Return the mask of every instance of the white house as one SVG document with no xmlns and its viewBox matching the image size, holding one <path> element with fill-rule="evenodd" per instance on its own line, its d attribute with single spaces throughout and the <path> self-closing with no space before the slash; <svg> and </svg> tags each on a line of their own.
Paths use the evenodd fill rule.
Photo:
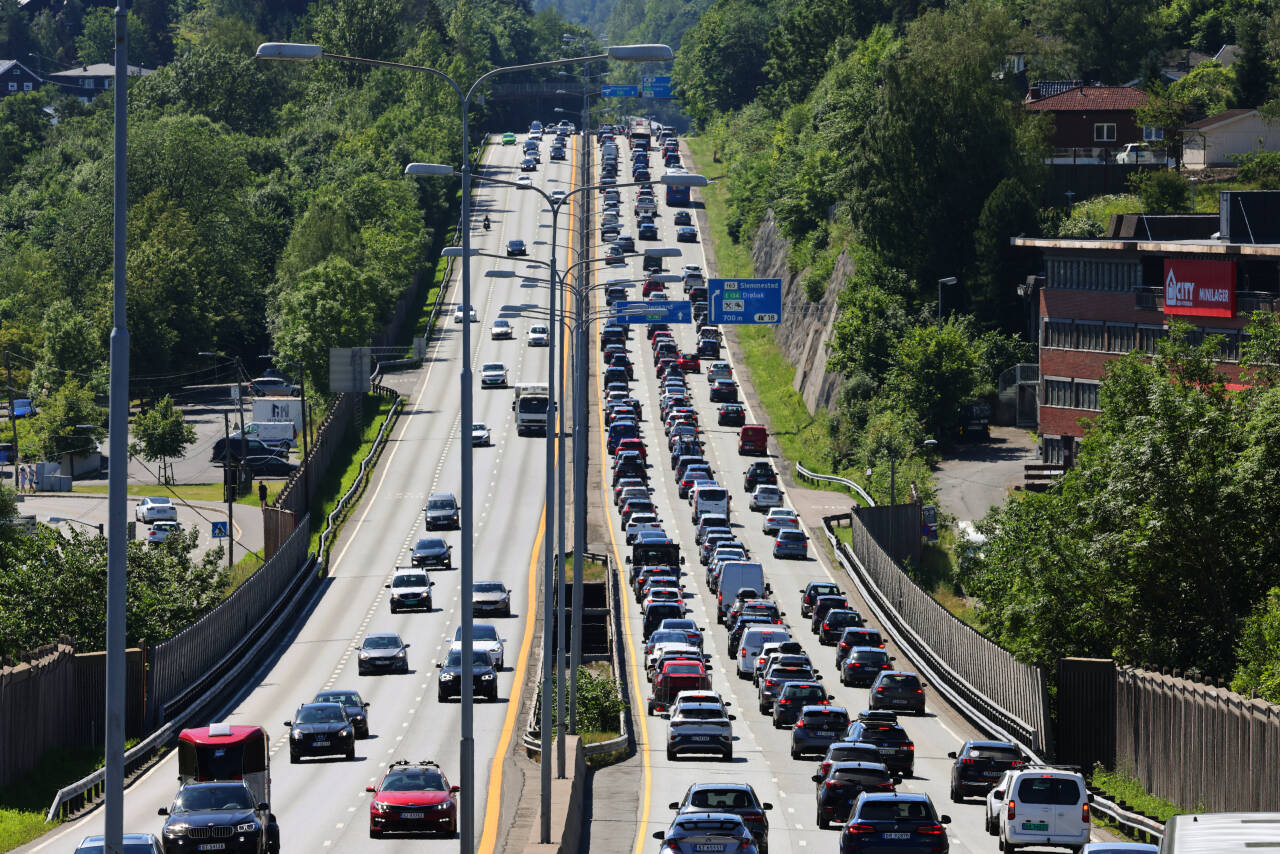
<svg viewBox="0 0 1280 854">
<path fill-rule="evenodd" d="M 1186 168 L 1196 170 L 1212 167 L 1228 167 L 1234 165 L 1231 156 L 1259 151 L 1280 151 L 1280 123 L 1270 125 L 1255 109 L 1231 109 L 1194 123 L 1182 129 L 1183 147 L 1183 161 Z"/>
</svg>

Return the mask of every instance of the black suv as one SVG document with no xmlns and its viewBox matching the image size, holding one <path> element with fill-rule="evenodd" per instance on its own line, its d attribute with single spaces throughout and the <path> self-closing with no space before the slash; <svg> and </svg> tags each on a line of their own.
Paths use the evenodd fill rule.
<svg viewBox="0 0 1280 854">
<path fill-rule="evenodd" d="M 891 771 L 901 772 L 904 776 L 913 776 L 915 751 L 914 744 L 903 728 L 899 724 L 873 720 L 867 721 L 857 720 L 850 724 L 840 740 L 854 742 L 865 742 L 875 745 L 882 750 L 882 760 Z"/>
<path fill-rule="evenodd" d="M 314 702 L 300 706 L 292 719 L 283 723 L 290 729 L 290 762 L 296 764 L 302 756 L 319 756 L 342 755 L 349 760 L 355 759 L 355 728 L 348 716 L 344 705 L 337 702 Z"/>
<path fill-rule="evenodd" d="M 189 783 L 178 791 L 169 808 L 160 808 L 157 814 L 167 817 L 162 835 L 165 854 L 178 854 L 195 850 L 204 845 L 219 845 L 217 850 L 234 854 L 263 854 L 267 849 L 265 827 L 268 820 L 268 803 L 255 803 L 252 792 L 244 782 Z"/>
<path fill-rule="evenodd" d="M 984 795 L 992 789 L 1005 771 L 1024 765 L 1025 758 L 1019 748 L 1011 743 L 998 741 L 967 740 L 959 752 L 949 752 L 948 756 L 955 760 L 951 773 L 950 797 L 953 802 L 962 802 L 968 794 Z"/>
<path fill-rule="evenodd" d="M 424 509 L 424 522 L 427 529 L 443 528 L 450 529 L 460 528 L 460 509 L 455 497 L 450 493 L 431 494 Z"/>
<path fill-rule="evenodd" d="M 867 846 L 884 844 L 880 840 L 893 839 L 892 850 L 928 852 L 932 854 L 948 854 L 949 840 L 944 826 L 952 821 L 949 816 L 936 814 L 930 797 L 923 794 L 893 793 L 866 793 L 859 796 L 849 814 L 847 827 L 841 834 L 840 854 L 851 854 L 867 850 Z"/>
<path fill-rule="evenodd" d="M 726 813 L 739 816 L 752 834 L 760 854 L 767 854 L 769 825 L 766 812 L 773 809 L 772 803 L 760 801 L 751 785 L 746 783 L 696 783 L 689 788 L 680 802 L 670 802 L 669 808 L 676 811 L 678 815 L 688 813 Z"/>
<path fill-rule="evenodd" d="M 818 631 L 819 640 L 821 645 L 835 645 L 843 635 L 846 628 L 862 628 L 865 624 L 864 619 L 857 610 L 849 608 L 836 608 L 828 611 L 819 626 Z"/>
<path fill-rule="evenodd" d="M 267 444 L 258 439 L 248 438 L 241 439 L 235 438 L 229 440 L 224 437 L 216 440 L 212 448 L 210 459 L 210 463 L 226 463 L 229 457 L 229 462 L 238 463 L 244 458 L 259 457 L 276 457 L 285 460 L 288 456 L 288 448 L 284 445 Z"/>
<path fill-rule="evenodd" d="M 824 595 L 839 595 L 842 590 L 833 582 L 811 582 L 798 592 L 802 593 L 801 605 L 801 616 L 807 618 L 811 617 L 813 606 L 818 597 Z"/>
<path fill-rule="evenodd" d="M 770 463 L 766 461 L 758 461 L 751 464 L 744 473 L 744 488 L 745 492 L 751 492 L 759 485 L 776 485 L 778 480 L 777 474 Z"/>
<path fill-rule="evenodd" d="M 815 774 L 812 779 L 819 784 L 816 789 L 816 823 L 819 829 L 827 829 L 831 822 L 844 822 L 858 796 L 865 792 L 893 792 L 900 779 L 891 775 L 885 765 L 878 763 L 855 761 L 832 762 L 826 775 Z"/>
<path fill-rule="evenodd" d="M 483 697 L 491 701 L 497 701 L 497 677 L 492 658 L 487 651 L 473 649 L 471 671 L 473 682 L 473 693 L 476 698 Z M 438 700 L 442 702 L 450 697 L 461 696 L 461 683 L 463 668 L 462 649 L 455 648 L 450 650 L 445 661 L 436 666 L 441 669 L 438 678 Z"/>
</svg>

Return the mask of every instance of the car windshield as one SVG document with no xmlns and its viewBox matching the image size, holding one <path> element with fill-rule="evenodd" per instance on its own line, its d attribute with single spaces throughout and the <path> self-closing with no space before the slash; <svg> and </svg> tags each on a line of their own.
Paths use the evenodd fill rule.
<svg viewBox="0 0 1280 854">
<path fill-rule="evenodd" d="M 504 586 L 498 582 L 481 582 L 473 584 L 473 592 L 482 593 L 498 593 L 505 592 Z"/>
<path fill-rule="evenodd" d="M 492 666 L 492 660 L 487 652 L 479 650 L 473 650 L 472 657 L 472 667 L 488 667 Z M 448 654 L 445 666 L 450 667 L 460 667 L 462 662 L 462 657 L 461 650 L 455 649 L 451 649 Z"/>
<path fill-rule="evenodd" d="M 443 777 L 439 772 L 419 769 L 408 769 L 389 772 L 383 782 L 381 791 L 443 791 L 447 788 Z"/>
<path fill-rule="evenodd" d="M 446 544 L 441 538 L 421 538 L 414 547 L 421 550 L 432 549 L 440 549 L 445 548 Z"/>
<path fill-rule="evenodd" d="M 450 498 L 441 498 L 439 499 L 431 499 L 428 504 L 428 509 L 435 510 L 452 510 L 456 503 Z"/>
<path fill-rule="evenodd" d="M 928 803 L 921 801 L 864 800 L 857 814 L 856 821 L 932 821 L 936 820 Z"/>
<path fill-rule="evenodd" d="M 209 810 L 241 810 L 252 809 L 254 805 L 251 794 L 244 784 L 234 784 L 219 785 L 215 784 L 183 788 L 175 797 L 171 812 L 187 812 Z"/>
<path fill-rule="evenodd" d="M 294 723 L 310 724 L 343 722 L 345 718 L 340 707 L 332 706 L 307 706 L 299 709 Z"/>
<path fill-rule="evenodd" d="M 482 372 L 501 372 L 505 370 L 505 367 L 500 363 L 485 363 L 482 368 Z"/>
<path fill-rule="evenodd" d="M 414 574 L 407 573 L 396 575 L 393 579 L 392 584 L 393 588 L 405 588 L 426 587 L 428 583 L 427 575 L 423 574 Z"/>
<path fill-rule="evenodd" d="M 401 647 L 401 642 L 397 636 L 391 635 L 389 636 L 372 636 L 365 639 L 363 646 L 366 649 L 395 649 Z"/>
<path fill-rule="evenodd" d="M 472 428 L 473 432 L 482 432 L 488 430 L 487 426 L 483 423 L 473 423 Z"/>
<path fill-rule="evenodd" d="M 484 641 L 497 641 L 499 638 L 496 627 L 486 624 L 475 624 L 473 627 L 473 639 Z M 455 631 L 454 641 L 462 641 L 462 631 L 460 625 Z"/>
</svg>

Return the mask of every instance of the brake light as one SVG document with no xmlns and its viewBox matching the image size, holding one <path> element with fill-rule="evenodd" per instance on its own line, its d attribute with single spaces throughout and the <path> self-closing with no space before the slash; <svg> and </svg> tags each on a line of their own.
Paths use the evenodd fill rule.
<svg viewBox="0 0 1280 854">
<path fill-rule="evenodd" d="M 1016 817 L 1016 806 L 1015 801 L 1011 799 L 1008 801 L 1007 808 L 1007 819 L 1012 822 Z"/>
<path fill-rule="evenodd" d="M 791 704 L 791 700 L 786 698 L 782 698 L 777 701 L 781 705 L 787 705 Z"/>
<path fill-rule="evenodd" d="M 825 631 L 826 630 L 830 628 L 830 626 L 829 622 L 824 621 L 822 627 Z"/>
<path fill-rule="evenodd" d="M 1024 763 L 1020 760 L 1013 760 L 1010 764 L 1011 768 L 1021 767 Z"/>
<path fill-rule="evenodd" d="M 829 771 L 831 763 L 830 761 L 823 761 L 820 766 L 820 774 L 825 777 Z"/>
<path fill-rule="evenodd" d="M 806 725 L 805 724 L 803 719 L 799 720 L 795 723 L 795 728 L 797 729 L 802 728 Z"/>
<path fill-rule="evenodd" d="M 877 830 L 874 825 L 862 823 L 854 823 L 850 822 L 846 827 L 846 832 L 850 834 L 866 834 L 873 833 Z"/>
<path fill-rule="evenodd" d="M 764 817 L 762 813 L 742 813 L 744 814 L 739 814 L 741 819 L 745 822 L 752 821 L 763 821 Z"/>
<path fill-rule="evenodd" d="M 849 644 L 845 642 L 841 642 L 840 645 L 840 649 L 844 650 L 849 648 Z"/>
<path fill-rule="evenodd" d="M 909 743 L 905 745 L 904 744 L 904 748 L 908 750 L 914 751 L 915 747 L 913 743 Z"/>
<path fill-rule="evenodd" d="M 960 760 L 960 764 L 967 765 L 971 765 L 976 764 L 975 760 L 968 758 L 964 758 Z"/>
<path fill-rule="evenodd" d="M 926 825 L 922 825 L 917 828 L 917 831 L 922 834 L 937 835 L 943 834 L 944 830 L 942 826 L 937 824 L 930 824 Z"/>
<path fill-rule="evenodd" d="M 777 681 L 773 679 L 766 679 L 766 685 L 770 687 L 776 686 Z"/>
<path fill-rule="evenodd" d="M 1086 824 L 1090 824 L 1090 808 L 1087 802 L 1082 805 L 1082 821 Z"/>
<path fill-rule="evenodd" d="M 881 686 L 876 688 L 876 692 L 881 694 L 884 690 L 883 686 Z"/>
<path fill-rule="evenodd" d="M 840 784 L 840 782 L 835 780 L 827 780 L 824 784 L 826 788 L 837 788 Z"/>
<path fill-rule="evenodd" d="M 917 694 L 921 694 L 923 693 L 923 689 L 919 688 L 915 689 L 915 690 Z"/>
</svg>

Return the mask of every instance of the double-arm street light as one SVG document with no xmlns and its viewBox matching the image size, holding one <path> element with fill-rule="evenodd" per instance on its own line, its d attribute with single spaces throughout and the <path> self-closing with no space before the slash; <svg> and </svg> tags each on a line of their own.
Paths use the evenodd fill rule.
<svg viewBox="0 0 1280 854">
<path fill-rule="evenodd" d="M 90 530 L 96 530 L 99 537 L 104 537 L 104 527 L 103 523 L 92 523 L 69 517 L 52 516 L 48 520 L 50 524 L 67 523 L 78 525 Z"/>
<path fill-rule="evenodd" d="M 328 53 L 320 45 L 287 43 L 264 43 L 257 49 L 257 56 L 264 59 L 302 61 L 328 59 L 431 75 L 447 83 L 458 96 L 462 131 L 460 176 L 461 180 L 462 260 L 461 301 L 464 306 L 471 306 L 470 251 L 471 179 L 469 112 L 473 99 L 487 80 L 499 75 L 583 62 L 610 60 L 635 62 L 670 61 L 674 56 L 669 46 L 652 44 L 609 46 L 600 54 L 496 68 L 482 74 L 466 89 L 447 74 L 435 68 Z M 461 548 L 460 584 L 462 589 L 461 661 L 471 662 L 473 653 L 473 612 L 470 595 L 473 578 L 473 523 L 472 442 L 459 442 L 461 458 L 460 510 Z M 463 793 L 460 821 L 460 850 L 466 854 L 474 850 L 474 805 L 477 791 L 474 772 L 474 716 L 472 679 L 462 679 L 461 683 L 462 729 L 460 748 L 460 780 Z M 461 424 L 469 426 L 473 421 L 470 324 L 462 325 L 461 386 Z M 550 843 L 549 813 L 544 811 L 541 842 Z M 438 175 L 439 171 L 422 173 Z"/>
</svg>

